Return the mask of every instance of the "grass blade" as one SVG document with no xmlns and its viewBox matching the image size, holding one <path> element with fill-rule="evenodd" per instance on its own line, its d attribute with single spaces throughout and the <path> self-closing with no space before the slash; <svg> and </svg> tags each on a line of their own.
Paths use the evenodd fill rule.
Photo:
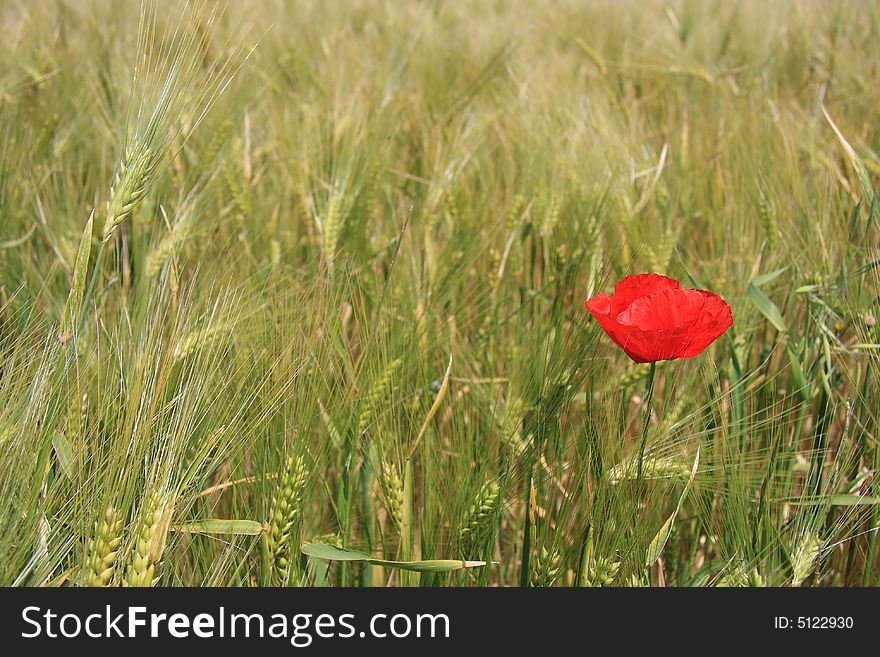
<svg viewBox="0 0 880 657">
<path fill-rule="evenodd" d="M 426 560 L 420 561 L 386 560 L 356 551 L 339 548 L 330 545 L 317 543 L 305 543 L 301 549 L 304 555 L 323 560 L 351 562 L 361 562 L 384 567 L 419 573 L 433 573 L 448 572 L 463 569 L 481 567 L 487 565 L 485 561 L 451 560 Z"/>
<path fill-rule="evenodd" d="M 222 535 L 246 535 L 255 536 L 261 534 L 263 528 L 262 524 L 256 521 L 246 520 L 222 519 L 208 519 L 178 524 L 173 527 L 173 531 L 184 533 L 215 534 Z"/>
</svg>

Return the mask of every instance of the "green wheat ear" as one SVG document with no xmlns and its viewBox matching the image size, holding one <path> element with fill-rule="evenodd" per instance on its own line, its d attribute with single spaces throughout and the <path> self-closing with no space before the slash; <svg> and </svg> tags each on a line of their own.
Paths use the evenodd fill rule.
<svg viewBox="0 0 880 657">
<path fill-rule="evenodd" d="M 822 549 L 822 541 L 817 535 L 807 530 L 797 543 L 792 551 L 790 559 L 792 566 L 792 586 L 800 586 L 810 575 L 814 571 Z"/>
<path fill-rule="evenodd" d="M 546 587 L 553 586 L 559 578 L 562 572 L 563 564 L 562 555 L 559 550 L 553 548 L 549 549 L 542 547 L 537 553 L 535 560 L 535 565 L 532 577 L 532 586 L 537 587 Z"/>
<path fill-rule="evenodd" d="M 152 587 L 158 579 L 158 572 L 173 511 L 173 504 L 158 490 L 146 497 L 128 567 L 123 582 L 123 586 L 134 587 Z"/>
<path fill-rule="evenodd" d="M 174 257 L 177 252 L 190 236 L 192 231 L 192 214 L 185 210 L 184 215 L 156 245 L 148 253 L 145 263 L 145 273 L 148 278 L 154 278 L 160 273 L 167 262 Z"/>
<path fill-rule="evenodd" d="M 529 442 L 522 436 L 522 425 L 527 409 L 525 402 L 520 397 L 511 397 L 504 405 L 502 413 L 498 420 L 499 437 L 504 444 L 514 457 L 518 456 L 526 450 Z"/>
<path fill-rule="evenodd" d="M 654 272 L 662 272 L 667 271 L 674 248 L 674 236 L 671 229 L 667 229 L 655 249 L 647 245 L 649 265 Z"/>
<path fill-rule="evenodd" d="M 601 556 L 594 559 L 590 567 L 588 576 L 584 584 L 589 587 L 609 587 L 613 585 L 616 579 L 621 566 L 621 562 L 612 560 Z"/>
<path fill-rule="evenodd" d="M 197 352 L 219 348 L 232 332 L 233 328 L 231 324 L 223 322 L 215 322 L 203 328 L 196 329 L 182 336 L 175 349 L 173 355 L 175 361 L 184 359 Z"/>
<path fill-rule="evenodd" d="M 230 134 L 234 126 L 232 121 L 228 119 L 222 123 L 205 150 L 200 159 L 205 163 L 213 163 Z"/>
<path fill-rule="evenodd" d="M 363 435 L 369 428 L 375 418 L 381 410 L 394 385 L 395 377 L 402 363 L 402 359 L 398 358 L 389 363 L 382 372 L 377 380 L 372 384 L 363 401 L 363 405 L 358 424 L 358 435 Z"/>
<path fill-rule="evenodd" d="M 750 569 L 745 562 L 741 562 L 735 568 L 731 569 L 722 576 L 717 583 L 716 586 L 720 588 L 736 588 L 753 587 L 758 588 L 767 586 L 766 580 L 760 573 L 756 566 Z"/>
<path fill-rule="evenodd" d="M 118 228 L 133 212 L 145 195 L 156 163 L 156 159 L 151 148 L 147 147 L 140 150 L 128 149 L 119 163 L 111 186 L 107 203 L 107 214 L 102 233 L 102 243 L 110 240 Z"/>
<path fill-rule="evenodd" d="M 253 208 L 246 187 L 237 177 L 233 175 L 234 171 L 228 168 L 224 170 L 224 181 L 226 185 L 228 193 L 231 195 L 236 207 L 239 217 L 240 224 L 244 226 L 244 220 L 253 216 Z"/>
<path fill-rule="evenodd" d="M 608 390 L 619 389 L 625 389 L 646 378 L 650 369 L 650 365 L 644 364 L 637 364 L 630 367 L 627 371 L 620 375 L 615 379 L 610 380 L 608 386 Z"/>
<path fill-rule="evenodd" d="M 460 539 L 478 534 L 482 529 L 490 525 L 498 505 L 500 488 L 498 482 L 494 479 L 487 482 L 481 487 L 474 502 L 471 506 L 460 530 Z"/>
<path fill-rule="evenodd" d="M 300 517 L 302 498 L 308 473 L 302 456 L 297 458 L 287 457 L 272 499 L 267 537 L 270 562 L 276 582 L 282 585 L 289 583 L 293 563 L 291 547 L 291 537 L 292 529 Z"/>
<path fill-rule="evenodd" d="M 115 564 L 121 542 L 122 517 L 112 506 L 108 506 L 100 519 L 96 521 L 94 534 L 90 541 L 86 551 L 85 565 L 80 578 L 80 585 L 90 587 L 105 587 L 112 581 L 115 570 Z"/>
<path fill-rule="evenodd" d="M 626 585 L 630 588 L 642 588 L 649 587 L 650 585 L 647 574 L 645 573 L 637 573 L 633 572 L 630 576 L 627 581 Z"/>
<path fill-rule="evenodd" d="M 344 197 L 343 192 L 340 188 L 335 187 L 329 196 L 322 224 L 323 228 L 322 239 L 322 246 L 327 263 L 332 266 L 335 260 L 337 249 L 344 225 L 345 217 L 343 206 Z"/>
<path fill-rule="evenodd" d="M 403 484 L 401 478 L 393 464 L 383 461 L 378 478 L 382 501 L 388 515 L 396 529 L 400 529 L 402 522 L 403 494 Z"/>
<path fill-rule="evenodd" d="M 541 226 L 540 232 L 543 237 L 548 238 L 552 236 L 559 222 L 560 210 L 561 204 L 560 200 L 556 195 L 551 196 L 546 204 L 545 212 Z"/>
</svg>

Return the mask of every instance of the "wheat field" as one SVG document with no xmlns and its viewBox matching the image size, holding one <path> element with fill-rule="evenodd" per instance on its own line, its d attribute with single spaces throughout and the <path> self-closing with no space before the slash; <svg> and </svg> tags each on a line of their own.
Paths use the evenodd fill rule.
<svg viewBox="0 0 880 657">
<path fill-rule="evenodd" d="M 879 586 L 880 466 L 880 210 L 873 186 L 880 176 L 880 7 L 868 2 L 371 2 L 134 3 L 13 0 L 0 5 L 0 582 L 12 586 Z M 733 309 L 734 326 L 698 358 L 658 363 L 650 405 L 646 393 L 648 366 L 633 364 L 599 329 L 583 302 L 636 272 L 657 272 L 721 294 Z M 645 421 L 645 459 L 637 458 Z"/>
</svg>

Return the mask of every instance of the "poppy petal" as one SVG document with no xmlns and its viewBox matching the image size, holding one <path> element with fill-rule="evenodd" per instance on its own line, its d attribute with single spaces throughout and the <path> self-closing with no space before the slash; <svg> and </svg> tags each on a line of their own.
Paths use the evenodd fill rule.
<svg viewBox="0 0 880 657">
<path fill-rule="evenodd" d="M 617 321 L 616 316 L 611 313 L 612 302 L 610 297 L 606 294 L 602 294 L 588 300 L 585 305 L 588 310 L 598 322 L 601 327 L 610 338 L 619 344 L 626 338 L 624 331 Z"/>
<path fill-rule="evenodd" d="M 707 299 L 699 319 L 694 328 L 694 335 L 689 347 L 682 352 L 681 358 L 689 358 L 699 355 L 713 342 L 727 331 L 734 324 L 730 307 L 719 295 L 706 291 L 699 291 L 707 297 Z"/>
<path fill-rule="evenodd" d="M 677 289 L 681 286 L 678 281 L 658 274 L 648 273 L 628 276 L 616 284 L 612 298 L 614 306 L 613 310 L 615 315 L 621 312 L 637 299 L 664 290 Z"/>
<path fill-rule="evenodd" d="M 629 350 L 637 351 L 637 355 L 646 362 L 691 357 L 698 355 L 733 324 L 729 306 L 721 297 L 705 290 L 684 290 L 678 289 L 661 291 L 636 300 L 618 316 L 617 321 L 624 330 L 632 333 L 628 341 Z"/>
<path fill-rule="evenodd" d="M 659 291 L 679 288 L 679 282 L 673 279 L 652 273 L 634 275 L 626 277 L 616 284 L 613 295 L 600 294 L 588 300 L 585 305 L 609 337 L 621 346 L 627 339 L 627 329 L 622 328 L 617 320 L 618 315 L 637 299 Z"/>
</svg>

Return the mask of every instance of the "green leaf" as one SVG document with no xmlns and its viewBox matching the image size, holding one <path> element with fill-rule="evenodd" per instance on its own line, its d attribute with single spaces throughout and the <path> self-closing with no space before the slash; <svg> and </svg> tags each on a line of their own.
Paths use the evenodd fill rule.
<svg viewBox="0 0 880 657">
<path fill-rule="evenodd" d="M 54 449 L 61 469 L 69 480 L 73 481 L 74 457 L 72 449 L 68 441 L 62 433 L 57 432 L 53 435 L 52 444 Z"/>
<path fill-rule="evenodd" d="M 479 561 L 444 560 L 404 561 L 395 561 L 380 559 L 365 553 L 335 547 L 330 545 L 317 543 L 305 543 L 301 549 L 302 553 L 308 556 L 325 560 L 353 562 L 360 562 L 384 567 L 416 572 L 445 572 L 485 566 L 487 562 Z"/>
<path fill-rule="evenodd" d="M 688 493 L 696 475 L 699 464 L 700 453 L 698 448 L 694 463 L 691 470 L 691 474 L 678 501 L 675 509 L 648 546 L 645 563 L 645 568 L 650 568 L 659 558 L 670 536 L 673 524 L 684 500 Z"/>
<path fill-rule="evenodd" d="M 246 520 L 224 519 L 205 519 L 176 525 L 172 530 L 184 533 L 222 534 L 229 535 L 259 535 L 263 529 L 262 524 L 256 521 Z"/>
<path fill-rule="evenodd" d="M 766 284 L 774 280 L 784 273 L 789 268 L 784 267 L 765 274 L 760 275 L 751 280 L 751 284 L 757 287 L 761 287 Z"/>
<path fill-rule="evenodd" d="M 808 402 L 810 398 L 810 390 L 807 384 L 801 364 L 798 356 L 789 344 L 787 351 L 791 367 L 792 377 L 792 381 L 797 392 L 803 401 Z"/>
<path fill-rule="evenodd" d="M 59 332 L 59 338 L 62 342 L 66 342 L 73 335 L 76 323 L 81 313 L 87 273 L 91 248 L 94 210 L 92 210 L 82 236 L 75 264 L 73 278 L 69 295 L 63 310 Z"/>
<path fill-rule="evenodd" d="M 306 555 L 325 560 L 342 561 L 369 561 L 373 559 L 372 555 L 352 550 L 338 548 L 334 546 L 322 543 L 314 543 L 308 542 L 302 545 L 301 551 Z"/>
<path fill-rule="evenodd" d="M 759 288 L 755 283 L 760 277 L 758 277 L 749 284 L 748 291 L 748 295 L 751 302 L 764 317 L 780 332 L 785 333 L 787 329 L 786 325 L 778 308 Z"/>
<path fill-rule="evenodd" d="M 407 462 L 411 459 L 422 439 L 431 421 L 439 409 L 448 389 L 453 359 L 452 353 L 450 353 L 449 362 L 442 382 L 439 390 L 431 407 L 411 448 L 407 457 Z"/>
</svg>

